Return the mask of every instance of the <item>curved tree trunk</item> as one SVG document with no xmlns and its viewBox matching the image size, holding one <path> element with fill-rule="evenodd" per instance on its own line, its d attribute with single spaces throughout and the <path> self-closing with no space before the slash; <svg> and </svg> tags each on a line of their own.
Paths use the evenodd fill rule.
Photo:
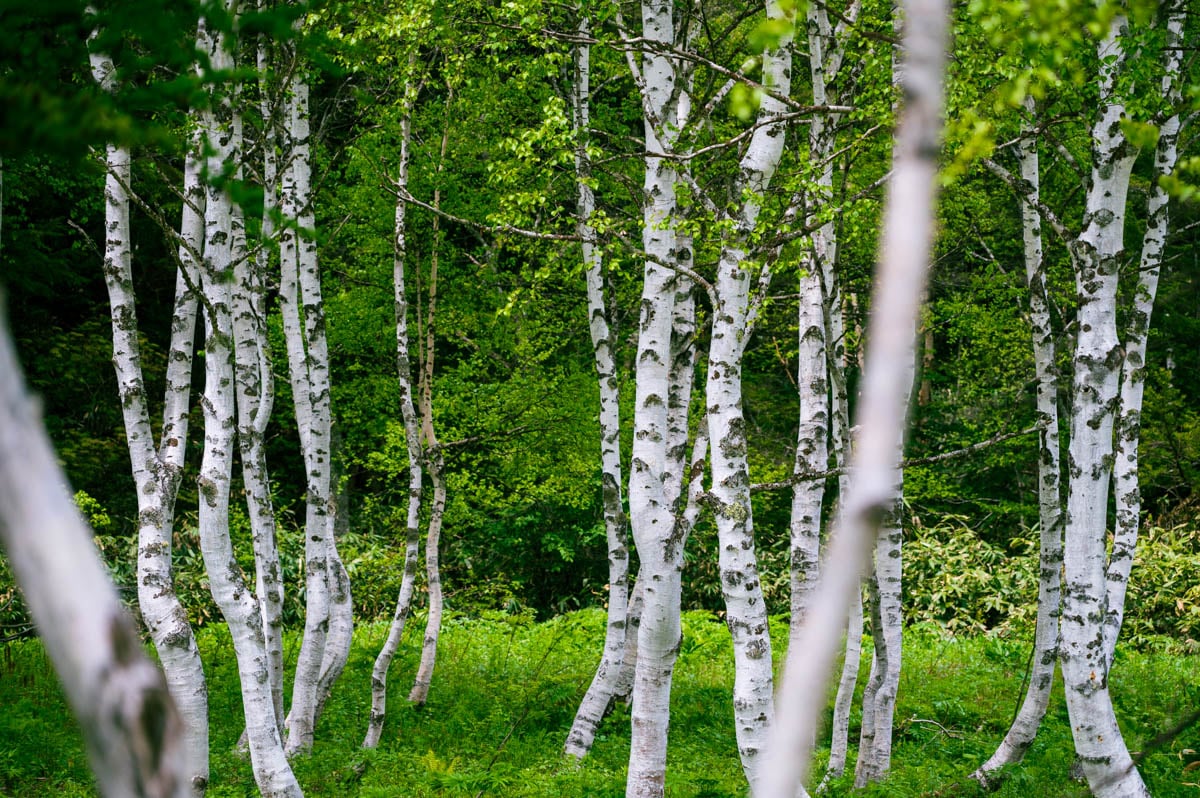
<svg viewBox="0 0 1200 798">
<path fill-rule="evenodd" d="M 28 395 L 10 335 L 5 310 L 0 305 L 0 541 L 63 686 L 66 698 L 82 730 L 89 759 L 100 793 L 107 798 L 183 798 L 194 794 L 194 763 L 189 760 L 184 724 L 161 672 L 146 655 L 91 540 L 91 533 L 71 500 L 65 478 L 38 414 L 36 401 Z"/>
<path fill-rule="evenodd" d="M 158 653 L 168 685 L 183 720 L 192 795 L 203 796 L 207 785 L 209 752 L 206 681 L 198 647 L 186 613 L 175 592 L 171 554 L 175 503 L 182 475 L 187 444 L 197 300 L 181 271 L 177 276 L 160 443 L 155 446 L 142 367 L 132 270 L 132 246 L 129 213 L 132 158 L 128 149 L 109 144 L 106 151 L 104 276 L 109 296 L 113 336 L 113 357 L 138 504 L 137 588 L 139 608 Z M 185 199 L 181 228 L 180 263 L 198 277 L 196 255 L 203 249 L 203 194 L 195 151 L 189 151 L 185 165 Z M 115 89 L 115 65 L 106 55 L 91 54 L 92 75 L 105 92 Z"/>
<path fill-rule="evenodd" d="M 364 748 L 376 748 L 382 732 L 386 709 L 386 686 L 388 669 L 401 641 L 405 625 L 410 613 L 419 559 L 420 523 L 423 473 L 419 423 L 414 403 L 408 320 L 408 302 L 405 276 L 406 258 L 406 202 L 398 197 L 395 210 L 393 248 L 394 313 L 396 329 L 396 359 L 402 419 L 404 425 L 409 477 L 404 568 L 396 606 L 386 640 L 374 664 L 371 683 L 371 708 Z M 397 183 L 402 189 L 407 187 L 411 128 L 412 94 L 411 85 L 407 88 L 401 119 L 401 142 Z"/>
<path fill-rule="evenodd" d="M 602 487 L 603 508 L 608 555 L 608 618 L 602 656 L 595 675 L 578 709 L 565 745 L 565 753 L 581 760 L 590 750 L 598 727 L 613 701 L 627 645 L 629 622 L 629 554 L 627 524 L 622 487 L 623 478 L 620 449 L 619 391 L 604 289 L 603 261 L 590 219 L 595 207 L 595 198 L 590 184 L 591 166 L 587 152 L 590 96 L 590 44 L 576 45 L 573 102 L 576 149 L 575 163 L 578 192 L 578 228 L 581 238 L 587 285 L 589 324 L 599 385 Z M 579 10 L 578 34 L 585 39 L 591 34 L 586 11 Z"/>
<path fill-rule="evenodd" d="M 1061 606 L 1062 528 L 1058 413 L 1058 373 L 1044 267 L 1040 220 L 1036 207 L 1039 197 L 1040 176 L 1037 140 L 1032 134 L 1017 146 L 1021 176 L 1029 188 L 1031 202 L 1022 202 L 1022 213 L 1025 267 L 1029 292 L 1029 310 L 1037 385 L 1037 415 L 1040 426 L 1038 468 L 1040 537 L 1038 605 L 1032 666 L 1024 699 L 1008 732 L 993 755 L 973 773 L 972 777 L 986 786 L 991 774 L 1022 759 L 1035 737 L 1048 706 L 1057 660 Z M 1031 97 L 1026 103 L 1026 112 L 1034 113 L 1034 104 Z M 1026 126 L 1027 133 L 1031 128 L 1031 120 Z"/>
</svg>

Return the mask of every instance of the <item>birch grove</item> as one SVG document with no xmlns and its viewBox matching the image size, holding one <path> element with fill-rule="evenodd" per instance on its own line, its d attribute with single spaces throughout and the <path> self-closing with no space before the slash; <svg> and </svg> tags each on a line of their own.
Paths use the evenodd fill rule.
<svg viewBox="0 0 1200 798">
<path fill-rule="evenodd" d="M 233 204 L 227 190 L 210 182 L 205 187 L 204 247 L 200 282 L 205 313 L 204 451 L 200 466 L 199 530 L 203 555 L 213 597 L 229 627 L 238 664 L 248 744 L 259 792 L 272 798 L 303 794 L 284 755 L 271 687 L 261 607 L 236 562 L 230 532 L 229 505 L 236 417 L 232 288 L 227 276 L 233 271 Z M 220 174 L 225 164 L 238 161 L 234 116 L 237 112 L 228 96 L 213 92 L 210 106 L 202 114 L 202 128 L 207 158 L 207 174 Z M 228 34 L 211 29 L 202 20 L 196 43 L 215 71 L 233 67 L 233 47 Z"/>
<path fill-rule="evenodd" d="M 1061 6 L 995 0 L 722 4 L 703 1 L 307 4 L 230 1 L 196 8 L 15 9 L 0 35 L 1 280 L 14 301 L 0 319 L 0 658 L 12 679 L 0 678 L 0 791 L 74 790 L 80 758 L 53 689 L 34 696 L 44 661 L 56 666 L 103 796 L 372 793 L 589 794 L 624 788 L 627 798 L 720 794 L 789 798 L 854 791 L 932 793 L 1003 788 L 1024 760 L 1055 795 L 1082 778 L 1096 798 L 1156 795 L 1197 768 L 1185 662 L 1200 633 L 1194 598 L 1200 392 L 1194 382 L 1200 143 L 1190 132 L 1200 65 L 1189 3 Z"/>
</svg>

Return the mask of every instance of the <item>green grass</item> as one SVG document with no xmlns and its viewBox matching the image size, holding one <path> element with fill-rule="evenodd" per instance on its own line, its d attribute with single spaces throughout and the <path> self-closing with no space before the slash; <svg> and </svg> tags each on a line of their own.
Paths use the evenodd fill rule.
<svg viewBox="0 0 1200 798">
<path fill-rule="evenodd" d="M 604 724 L 592 753 L 580 766 L 562 758 L 561 747 L 578 701 L 590 680 L 605 626 L 602 612 L 588 609 L 536 625 L 529 617 L 496 615 L 447 621 L 429 703 L 419 710 L 404 700 L 415 671 L 422 618 L 414 619 L 391 672 L 389 715 L 380 749 L 367 753 L 358 748 L 367 725 L 369 670 L 387 629 L 378 623 L 359 630 L 349 664 L 320 723 L 314 753 L 294 763 L 307 796 L 532 796 L 616 798 L 623 795 L 629 736 L 629 710 L 620 706 Z M 1007 727 L 1020 694 L 1029 651 L 1027 640 L 992 635 L 952 640 L 927 627 L 907 629 L 892 773 L 885 783 L 854 794 L 849 776 L 833 785 L 830 795 L 913 796 L 982 794 L 966 775 L 989 755 Z M 667 794 L 692 798 L 745 795 L 731 720 L 732 656 L 726 627 L 707 613 L 689 613 L 674 686 Z M 0 647 L 0 796 L 93 795 L 86 759 L 43 650 L 35 640 Z M 1112 680 L 1117 707 L 1130 748 L 1138 749 L 1200 705 L 1200 661 L 1176 654 L 1122 651 Z M 210 797 L 228 798 L 257 795 L 247 762 L 233 750 L 242 727 L 232 646 L 223 627 L 209 627 L 200 634 L 210 685 L 213 750 Z M 1072 760 L 1069 727 L 1060 689 L 1035 745 L 994 796 L 1086 796 L 1088 791 L 1067 776 Z M 1197 796 L 1200 771 L 1185 772 L 1185 749 L 1200 749 L 1200 729 L 1191 728 L 1147 753 L 1141 768 L 1154 796 Z M 818 752 L 817 773 L 826 753 Z"/>
</svg>

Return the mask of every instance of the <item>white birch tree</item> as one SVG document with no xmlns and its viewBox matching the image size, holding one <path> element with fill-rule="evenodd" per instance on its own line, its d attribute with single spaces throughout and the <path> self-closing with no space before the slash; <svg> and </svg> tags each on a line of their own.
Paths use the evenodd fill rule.
<svg viewBox="0 0 1200 798">
<path fill-rule="evenodd" d="M 408 488 L 405 530 L 405 553 L 403 574 L 396 605 L 385 642 L 374 663 L 371 682 L 371 711 L 363 748 L 377 748 L 382 733 L 386 710 L 387 675 L 392 660 L 399 647 L 407 620 L 410 614 L 419 561 L 420 515 L 423 492 L 422 452 L 419 421 L 413 397 L 412 362 L 408 329 L 408 303 L 405 271 L 407 260 L 407 243 L 406 226 L 407 204 L 400 192 L 407 191 L 413 103 L 415 98 L 414 81 L 406 85 L 400 113 L 400 148 L 396 185 L 399 190 L 395 206 L 393 242 L 393 275 L 397 376 L 408 463 Z"/>
<path fill-rule="evenodd" d="M 161 672 L 148 657 L 90 539 L 91 533 L 73 503 L 67 482 L 39 416 L 36 402 L 28 393 L 8 328 L 7 314 L 0 304 L 0 542 L 40 632 L 41 639 L 60 678 L 68 703 L 79 722 L 99 792 L 106 798 L 182 798 L 195 794 L 194 767 L 186 747 L 184 724 Z"/>
<path fill-rule="evenodd" d="M 663 498 L 668 461 L 668 402 L 670 398 L 671 335 L 675 296 L 673 272 L 668 268 L 676 256 L 674 232 L 671 223 L 675 208 L 675 172 L 673 164 L 660 154 L 669 151 L 673 132 L 680 89 L 671 60 L 656 49 L 645 51 L 639 70 L 646 142 L 642 244 L 646 253 L 635 369 L 634 430 L 629 488 L 630 522 L 640 561 L 643 599 L 633 691 L 631 748 L 626 791 L 628 798 L 658 798 L 664 791 L 671 678 L 681 636 L 680 604 L 681 600 L 682 542 L 674 538 L 674 510 Z M 661 0 L 644 0 L 641 6 L 644 39 L 667 48 L 675 43 L 675 23 L 672 4 Z"/>
<path fill-rule="evenodd" d="M 154 643 L 170 690 L 184 722 L 185 742 L 192 795 L 203 795 L 208 781 L 208 743 L 207 687 L 199 650 L 186 613 L 175 591 L 171 555 L 174 526 L 174 507 L 181 480 L 187 444 L 197 300 L 188 283 L 199 275 L 195 256 L 202 249 L 203 197 L 196 153 L 190 149 L 185 164 L 185 200 L 181 224 L 180 271 L 177 277 L 161 431 L 157 446 L 151 425 L 139 341 L 139 331 L 132 272 L 132 244 L 130 222 L 131 153 L 127 147 L 111 144 L 106 147 L 104 276 L 110 302 L 113 337 L 113 358 L 138 505 L 137 591 L 139 608 Z M 104 91 L 114 91 L 116 67 L 106 54 L 91 53 L 92 76 Z"/>
<path fill-rule="evenodd" d="M 603 254 L 596 240 L 596 232 L 591 219 L 595 206 L 589 153 L 590 97 L 590 44 L 582 43 L 575 46 L 573 92 L 573 127 L 576 138 L 575 165 L 577 184 L 577 229 L 580 235 L 586 278 L 590 332 L 599 386 L 602 498 L 608 557 L 608 616 L 603 651 L 596 673 L 578 709 L 565 746 L 565 753 L 580 759 L 590 750 L 597 728 L 610 707 L 616 693 L 628 640 L 630 602 L 628 529 L 624 503 L 620 442 L 619 388 L 604 286 Z M 581 42 L 590 38 L 590 22 L 587 11 L 580 7 L 576 32 Z"/>
<path fill-rule="evenodd" d="M 316 242 L 312 234 L 316 222 L 313 206 L 309 85 L 293 47 L 290 54 L 294 62 L 286 88 L 285 109 L 286 162 L 281 174 L 280 211 L 285 224 L 280 233 L 280 299 L 294 405 L 306 478 L 305 558 L 306 604 L 304 636 L 297 662 L 290 710 L 286 720 L 288 753 L 311 750 L 318 711 L 347 658 L 353 626 L 348 579 L 337 551 L 333 533 L 334 518 L 331 478 L 331 437 L 332 417 L 328 349 Z"/>
<path fill-rule="evenodd" d="M 847 611 L 860 590 L 862 574 L 886 513 L 892 505 L 898 467 L 897 430 L 904 430 L 906 418 L 905 382 L 911 385 L 912 340 L 932 246 L 937 163 L 943 102 L 943 75 L 948 17 L 947 5 L 937 0 L 910 0 L 904 10 L 905 99 L 896 133 L 893 171 L 886 202 L 877 281 L 868 332 L 868 351 L 858 418 L 860 431 L 851 459 L 852 479 L 813 600 L 813 607 L 796 644 L 806 655 L 789 659 L 779 699 L 779 721 L 773 733 L 765 782 L 758 798 L 793 798 L 806 776 L 817 721 Z"/>
<path fill-rule="evenodd" d="M 710 437 L 711 489 L 718 536 L 719 568 L 726 609 L 726 621 L 733 638 L 735 662 L 734 711 L 739 751 L 752 794 L 758 792 L 767 737 L 774 715 L 773 677 L 769 625 L 755 555 L 745 421 L 742 412 L 742 362 L 747 342 L 752 277 L 746 250 L 753 236 L 763 197 L 783 154 L 787 126 L 781 119 L 786 107 L 775 95 L 789 96 L 791 83 L 791 25 L 778 44 L 762 54 L 763 83 L 769 91 L 762 96 L 756 127 L 741 161 L 731 195 L 741 200 L 732 221 L 733 233 L 724 241 L 718 264 L 706 382 L 707 425 Z M 778 2 L 767 2 L 767 20 L 786 20 L 788 14 Z"/>
<path fill-rule="evenodd" d="M 1043 257 L 1042 223 L 1036 207 L 1040 200 L 1040 173 L 1037 138 L 1034 134 L 1031 120 L 1025 124 L 1025 136 L 1017 145 L 1020 176 L 1025 183 L 1030 201 L 1021 203 L 1026 281 L 1029 292 L 1029 314 L 1036 378 L 1037 419 L 1039 424 L 1038 487 L 1039 525 L 1039 588 L 1033 659 L 1026 694 L 1009 730 L 993 755 L 973 773 L 972 777 L 986 785 L 991 775 L 1006 765 L 1020 761 L 1033 741 L 1049 703 L 1057 661 L 1061 604 L 1062 535 L 1062 502 L 1058 416 L 1058 371 Z M 1030 96 L 1025 103 L 1025 111 L 1032 115 L 1035 110 L 1034 100 Z"/>
<path fill-rule="evenodd" d="M 261 608 L 258 599 L 249 588 L 234 556 L 229 524 L 229 500 L 236 417 L 232 284 L 233 260 L 233 204 L 226 187 L 213 180 L 242 156 L 237 147 L 235 111 L 228 93 L 220 93 L 215 86 L 210 91 L 210 103 L 201 116 L 209 180 L 205 187 L 204 253 L 201 271 L 202 298 L 206 315 L 204 415 L 204 447 L 199 480 L 199 527 L 201 549 L 213 597 L 229 628 L 238 665 L 246 724 L 246 734 L 256 783 L 264 798 L 292 798 L 302 793 L 284 754 L 271 688 Z M 233 43 L 229 34 L 213 29 L 202 19 L 196 45 L 206 56 L 209 67 L 220 75 L 234 68 Z"/>
<path fill-rule="evenodd" d="M 1114 538 L 1106 573 L 1106 614 L 1104 626 L 1104 650 L 1110 668 L 1124 615 L 1125 596 L 1138 539 L 1141 504 L 1138 476 L 1140 425 L 1149 329 L 1169 226 L 1169 197 L 1160 180 L 1174 173 L 1182 124 L 1180 110 L 1182 95 L 1179 76 L 1183 52 L 1183 30 L 1188 6 L 1181 0 L 1172 0 L 1163 5 L 1165 20 L 1164 67 L 1159 89 L 1167 107 L 1159 116 L 1158 140 L 1153 161 L 1153 180 L 1147 201 L 1146 227 L 1142 240 L 1133 307 L 1126 323 L 1123 339 L 1125 358 L 1122 364 L 1119 397 L 1119 408 L 1115 422 L 1114 493 L 1116 512 Z"/>
</svg>

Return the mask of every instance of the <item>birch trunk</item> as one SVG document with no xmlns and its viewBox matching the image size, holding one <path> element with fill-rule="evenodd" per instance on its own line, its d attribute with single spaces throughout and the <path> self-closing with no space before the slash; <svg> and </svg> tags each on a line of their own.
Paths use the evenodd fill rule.
<svg viewBox="0 0 1200 798">
<path fill-rule="evenodd" d="M 619 390 L 604 289 L 603 261 L 591 221 L 595 208 L 595 197 L 590 183 L 591 165 L 587 150 L 590 109 L 590 45 L 580 44 L 575 49 L 574 108 L 574 127 L 577 140 L 575 162 L 578 192 L 578 225 L 586 274 L 589 325 L 599 386 L 602 488 L 602 497 L 608 556 L 608 617 L 603 652 L 595 675 L 579 707 L 565 745 L 566 754 L 582 760 L 592 746 L 596 731 L 612 703 L 625 654 L 629 616 L 629 560 L 627 522 L 624 506 L 620 444 Z M 591 36 L 587 13 L 580 9 L 577 31 L 582 40 Z"/>
<path fill-rule="evenodd" d="M 36 401 L 29 397 L 13 346 L 4 309 L 0 305 L 0 541 L 30 609 L 73 712 L 80 724 L 99 792 L 107 798 L 182 798 L 194 794 L 194 763 L 189 760 L 184 725 L 163 676 L 147 656 L 90 540 L 92 534 L 73 505 L 66 481 L 38 414 Z"/>
<path fill-rule="evenodd" d="M 433 488 L 433 498 L 427 530 L 425 551 L 428 603 L 426 628 L 423 637 L 421 659 L 408 700 L 421 706 L 426 701 L 435 664 L 443 610 L 443 598 L 440 579 L 439 558 L 439 541 L 446 499 L 446 487 L 444 473 L 444 455 L 435 430 L 432 407 L 432 389 L 435 366 L 435 350 L 440 242 L 440 216 L 435 214 L 433 221 L 434 244 L 431 258 L 420 365 L 419 400 L 425 458 Z M 441 174 L 447 152 L 454 90 L 449 85 L 444 111 L 443 128 L 436 174 Z M 441 193 L 439 188 L 434 191 L 433 208 L 440 209 Z"/>
<path fill-rule="evenodd" d="M 1021 177 L 1025 182 L 1032 202 L 1021 202 L 1025 268 L 1029 293 L 1029 313 L 1037 386 L 1036 390 L 1037 416 L 1040 424 L 1038 470 L 1040 536 L 1038 605 L 1033 658 L 1026 694 L 1009 730 L 993 755 L 973 773 L 972 777 L 986 786 L 991 775 L 1005 766 L 1020 761 L 1034 740 L 1049 703 L 1058 653 L 1061 606 L 1062 530 L 1059 442 L 1057 403 L 1058 372 L 1044 268 L 1040 218 L 1035 206 L 1039 201 L 1040 174 L 1037 141 L 1026 124 L 1028 136 L 1018 146 Z M 1026 110 L 1033 114 L 1034 104 L 1031 98 L 1026 104 Z"/>
<path fill-rule="evenodd" d="M 436 661 L 439 633 L 444 608 L 439 567 L 439 544 L 447 494 L 444 470 L 444 457 L 435 440 L 427 456 L 428 467 L 433 488 L 433 497 L 426 537 L 425 555 L 428 596 L 427 621 L 422 648 L 422 655 L 409 700 L 418 705 L 426 703 Z"/>
<path fill-rule="evenodd" d="M 859 416 L 861 432 L 852 457 L 853 479 L 813 602 L 823 611 L 811 613 L 797 643 L 809 656 L 788 661 L 763 789 L 757 798 L 793 798 L 806 774 L 817 720 L 824 703 L 824 684 L 831 669 L 847 610 L 860 589 L 861 576 L 881 521 L 893 502 L 898 465 L 896 435 L 906 422 L 905 384 L 911 385 L 912 334 L 916 325 L 933 237 L 935 193 L 943 94 L 943 70 L 948 10 L 943 1 L 912 0 L 906 6 L 904 39 L 906 64 L 905 99 L 896 134 L 894 168 L 886 202 L 879 271 L 868 334 L 868 351 Z"/>
<path fill-rule="evenodd" d="M 1121 38 L 1126 20 L 1117 15 L 1098 49 L 1100 65 L 1100 107 L 1093 129 L 1092 172 L 1085 208 L 1085 230 L 1070 246 L 1079 304 L 1070 422 L 1069 475 L 1064 550 L 1064 593 L 1060 656 L 1076 752 L 1092 792 L 1099 798 L 1149 795 L 1122 739 L 1109 693 L 1108 662 L 1104 648 L 1106 523 L 1113 439 L 1113 426 L 1123 352 L 1117 337 L 1116 316 L 1119 262 L 1122 255 L 1125 208 L 1130 175 L 1136 154 L 1119 129 L 1125 108 L 1114 97 L 1113 87 L 1125 59 Z"/>
<path fill-rule="evenodd" d="M 131 159 L 129 149 L 109 144 L 106 150 L 104 276 L 109 296 L 113 335 L 113 357 L 138 504 L 138 540 L 137 579 L 139 608 L 158 653 L 168 687 L 184 723 L 184 741 L 192 796 L 203 796 L 208 780 L 208 753 L 207 686 L 198 647 L 186 613 L 174 589 L 171 552 L 175 503 L 182 475 L 187 443 L 197 300 L 181 273 L 177 277 L 160 442 L 155 445 L 141 360 L 132 267 L 132 249 L 128 190 L 131 183 Z M 185 198 L 180 233 L 188 245 L 180 248 L 181 263 L 198 275 L 193 253 L 201 252 L 203 219 L 197 208 L 204 206 L 195 153 L 189 152 L 185 167 Z M 94 80 L 108 93 L 115 89 L 115 65 L 106 55 L 93 53 L 90 57 Z"/>
<path fill-rule="evenodd" d="M 329 378 L 329 361 L 315 240 L 307 232 L 316 226 L 312 203 L 309 107 L 309 87 L 297 67 L 289 81 L 287 105 L 288 162 L 282 177 L 281 212 L 288 225 L 280 235 L 282 276 L 280 296 L 297 424 L 307 476 L 305 556 L 307 600 L 304 637 L 297 662 L 291 709 L 287 719 L 289 753 L 311 750 L 318 706 L 328 686 L 322 686 L 322 676 L 344 661 L 350 627 L 344 614 L 350 597 L 339 582 L 341 565 L 333 535 L 331 472 L 331 412 Z"/>
<path fill-rule="evenodd" d="M 660 798 L 664 792 L 671 680 L 681 638 L 681 596 L 682 542 L 675 539 L 673 507 L 664 498 L 664 483 L 667 478 L 672 349 L 671 345 L 675 295 L 675 275 L 664 264 L 672 263 L 676 253 L 672 220 L 676 211 L 675 190 L 676 175 L 671 162 L 661 156 L 668 127 L 659 128 L 659 121 L 667 122 L 677 88 L 673 63 L 653 48 L 644 54 L 641 67 L 646 145 L 642 244 L 646 253 L 635 371 L 634 430 L 629 488 L 630 520 L 640 562 L 639 581 L 644 589 L 631 715 L 631 745 L 626 792 L 627 798 Z M 642 1 L 643 37 L 670 47 L 676 38 L 672 4 L 663 0 Z"/>
<path fill-rule="evenodd" d="M 795 476 L 818 473 L 827 469 L 829 457 L 827 438 L 830 423 L 824 317 L 822 313 L 823 293 L 817 264 L 811 258 L 801 265 L 800 294 L 797 316 L 798 330 L 797 380 L 800 405 L 796 455 L 793 470 Z M 825 490 L 824 480 L 808 479 L 796 482 L 793 487 L 790 520 L 790 639 L 795 639 L 809 609 L 809 595 L 817 578 L 822 509 Z"/>
<path fill-rule="evenodd" d="M 827 430 L 830 440 L 834 468 L 845 464 L 849 447 L 849 415 L 845 376 L 845 334 L 837 260 L 837 228 L 831 218 L 814 231 L 808 253 L 809 267 L 801 288 L 800 329 L 808 331 L 798 354 L 798 374 L 803 374 L 798 455 L 805 451 L 805 468 L 821 471 L 827 466 L 828 450 L 821 452 Z M 797 484 L 793 497 L 793 544 L 800 550 L 793 566 L 793 600 L 789 639 L 795 642 L 810 608 L 811 592 L 818 577 L 818 552 L 820 509 L 824 496 L 824 483 Z M 860 2 L 852 0 L 837 26 L 831 25 L 825 4 L 810 4 L 806 11 L 810 74 L 814 106 L 840 102 L 839 90 L 829 85 L 841 74 L 847 36 L 860 11 Z M 863 623 L 861 594 L 852 605 L 847 621 L 845 653 L 831 724 L 831 747 L 826 778 L 837 777 L 844 771 L 849 733 L 849 720 L 859 669 Z M 807 222 L 814 223 L 832 197 L 836 128 L 840 113 L 815 114 L 809 127 L 809 161 L 817 170 Z M 845 497 L 849 478 L 844 475 L 839 479 L 838 496 Z M 813 440 L 823 412 L 825 419 L 820 441 Z M 803 656 L 798 647 L 789 646 L 789 656 Z"/>
<path fill-rule="evenodd" d="M 757 568 L 750 498 L 745 421 L 742 412 L 742 360 L 746 344 L 750 280 L 745 249 L 754 231 L 761 200 L 782 157 L 786 127 L 778 120 L 784 109 L 783 103 L 771 95 L 764 95 L 758 117 L 759 124 L 739 165 L 739 179 L 735 182 L 734 196 L 744 198 L 736 216 L 733 237 L 725 242 L 719 259 L 706 384 L 707 419 L 711 442 L 712 493 L 719 545 L 719 565 L 728 626 L 733 639 L 735 670 L 733 703 L 739 751 L 752 794 L 757 794 L 762 777 L 763 755 L 774 714 L 772 661 L 768 619 Z M 764 83 L 786 97 L 790 92 L 791 53 L 789 36 L 782 40 L 778 49 L 763 53 Z M 767 2 L 767 19 L 784 19 L 786 14 L 778 2 Z"/>
<path fill-rule="evenodd" d="M 1133 309 L 1128 320 L 1124 338 L 1125 359 L 1121 370 L 1119 410 L 1115 424 L 1114 492 L 1116 511 L 1115 533 L 1106 575 L 1106 615 L 1104 625 L 1104 647 L 1107 664 L 1111 667 L 1124 614 L 1125 596 L 1138 538 L 1141 504 L 1138 477 L 1140 426 L 1148 335 L 1169 223 L 1169 198 L 1158 178 L 1172 174 L 1177 160 L 1181 121 L 1177 110 L 1182 99 L 1178 81 L 1182 52 L 1182 32 L 1186 10 L 1179 0 L 1168 5 L 1164 53 L 1165 67 L 1160 89 L 1170 108 L 1160 128 L 1153 166 L 1153 179 L 1147 205 L 1147 226 L 1143 237 Z"/>
<path fill-rule="evenodd" d="M 371 709 L 364 748 L 378 747 L 386 711 L 386 686 L 388 669 L 401 641 L 410 611 L 419 557 L 420 527 L 423 470 L 419 423 L 413 399 L 412 374 L 408 328 L 408 304 L 405 275 L 406 257 L 406 202 L 397 197 L 394 225 L 393 252 L 394 309 L 396 329 L 396 354 L 398 383 L 408 460 L 409 485 L 406 518 L 406 544 L 403 576 L 395 610 L 386 640 L 375 662 L 372 673 Z M 397 185 L 402 189 L 407 188 L 409 153 L 411 134 L 411 93 L 407 90 L 401 120 L 401 143 Z"/>
<path fill-rule="evenodd" d="M 238 665 L 252 765 L 257 785 L 264 798 L 288 798 L 302 794 L 286 759 L 275 718 L 259 602 L 247 586 L 235 559 L 229 529 L 229 499 L 235 427 L 235 382 L 233 364 L 232 294 L 231 290 L 233 219 L 231 198 L 223 189 L 210 184 L 205 187 L 205 245 L 201 279 L 206 311 L 204 418 L 205 440 L 199 480 L 199 528 L 202 552 L 213 596 L 228 625 Z M 235 112 L 228 97 L 213 97 L 210 108 L 202 114 L 209 174 L 220 174 L 227 164 L 236 163 L 241 154 L 236 149 L 233 119 Z M 202 20 L 197 42 L 214 70 L 230 70 L 233 66 L 232 50 L 224 34 L 210 32 Z"/>
<path fill-rule="evenodd" d="M 862 724 L 854 784 L 860 788 L 883 778 L 890 767 L 894 711 L 899 682 L 902 653 L 903 619 L 901 606 L 903 533 L 901 523 L 903 496 L 903 473 L 897 471 L 891 505 L 881 519 L 876 541 L 872 570 L 867 580 L 873 648 L 871 672 L 862 697 Z M 892 79 L 895 98 L 907 91 L 907 68 L 902 33 L 906 20 L 903 6 L 894 6 L 892 21 L 897 43 L 892 46 Z M 909 348 L 904 361 L 907 367 L 907 378 L 903 381 L 902 400 L 906 409 L 910 402 L 915 375 L 917 323 L 915 318 L 912 331 L 904 336 Z M 895 462 L 902 461 L 905 429 L 900 426 L 894 434 Z"/>
<path fill-rule="evenodd" d="M 260 602 L 268 675 L 277 729 L 283 734 L 283 674 L 284 668 L 282 611 L 284 595 L 282 572 L 275 532 L 275 521 L 267 462 L 265 436 L 274 401 L 274 386 L 266 324 L 265 248 L 253 255 L 249 252 L 241 207 L 232 207 L 232 253 L 234 278 L 232 292 L 232 325 L 234 341 L 234 364 L 237 398 L 237 433 L 256 569 L 255 589 Z M 235 119 L 237 148 L 242 147 L 240 125 Z"/>
</svg>

